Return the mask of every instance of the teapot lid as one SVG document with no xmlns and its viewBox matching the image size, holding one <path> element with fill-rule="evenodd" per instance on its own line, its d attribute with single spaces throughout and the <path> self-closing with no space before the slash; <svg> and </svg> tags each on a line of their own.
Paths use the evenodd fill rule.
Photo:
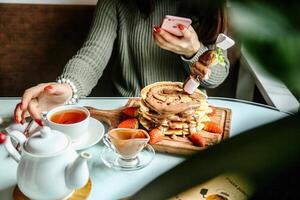
<svg viewBox="0 0 300 200">
<path fill-rule="evenodd" d="M 67 137 L 67 136 L 60 132 L 55 130 L 51 130 L 49 127 L 45 126 L 35 133 L 28 139 L 24 145 L 24 149 L 28 152 L 32 154 L 39 155 L 46 155 L 53 154 L 59 152 L 67 147 L 70 141 Z"/>
</svg>

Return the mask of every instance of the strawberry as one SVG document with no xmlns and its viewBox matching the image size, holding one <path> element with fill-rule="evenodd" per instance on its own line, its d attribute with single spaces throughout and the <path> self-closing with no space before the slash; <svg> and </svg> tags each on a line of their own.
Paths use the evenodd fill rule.
<svg viewBox="0 0 300 200">
<path fill-rule="evenodd" d="M 213 110 L 211 111 L 213 112 L 206 114 L 210 117 L 214 116 L 216 112 L 216 108 L 215 107 L 210 105 L 209 107 Z"/>
<path fill-rule="evenodd" d="M 4 143 L 6 140 L 6 135 L 4 133 L 0 132 L 0 144 Z"/>
<path fill-rule="evenodd" d="M 204 122 L 204 130 L 210 132 L 214 133 L 221 134 L 222 132 L 221 128 L 214 122 L 210 122 L 211 121 L 207 122 Z"/>
<path fill-rule="evenodd" d="M 122 112 L 124 114 L 127 116 L 132 117 L 137 117 L 138 115 L 138 113 L 139 107 L 127 107 L 123 109 Z"/>
<path fill-rule="evenodd" d="M 121 122 L 118 126 L 118 128 L 125 128 L 138 129 L 139 125 L 138 120 L 135 118 L 131 118 L 127 119 Z"/>
<path fill-rule="evenodd" d="M 149 134 L 150 137 L 149 144 L 155 144 L 163 140 L 163 135 L 161 131 L 159 129 L 155 128 L 156 129 L 151 130 Z"/>
<path fill-rule="evenodd" d="M 206 142 L 205 140 L 200 134 L 196 133 L 192 133 L 190 137 L 190 139 L 194 145 L 201 147 L 202 147 L 206 146 Z"/>
</svg>

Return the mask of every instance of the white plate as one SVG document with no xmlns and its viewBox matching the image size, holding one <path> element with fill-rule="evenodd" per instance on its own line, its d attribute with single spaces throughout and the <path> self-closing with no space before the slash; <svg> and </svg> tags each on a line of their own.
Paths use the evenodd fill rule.
<svg viewBox="0 0 300 200">
<path fill-rule="evenodd" d="M 105 129 L 102 123 L 95 119 L 91 117 L 90 119 L 90 123 L 88 129 L 88 130 L 79 140 L 72 142 L 73 146 L 76 150 L 80 150 L 88 148 L 96 144 L 102 139 L 104 135 Z"/>
</svg>

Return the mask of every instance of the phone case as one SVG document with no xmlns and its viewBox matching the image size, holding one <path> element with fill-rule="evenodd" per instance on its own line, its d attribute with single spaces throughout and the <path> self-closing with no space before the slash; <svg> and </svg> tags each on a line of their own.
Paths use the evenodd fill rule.
<svg viewBox="0 0 300 200">
<path fill-rule="evenodd" d="M 181 24 L 187 27 L 189 27 L 191 25 L 192 21 L 191 19 L 187 18 L 180 17 L 168 15 L 166 15 L 162 23 L 161 28 L 170 33 L 176 36 L 182 36 L 182 35 L 181 31 L 177 28 L 178 24 Z"/>
</svg>

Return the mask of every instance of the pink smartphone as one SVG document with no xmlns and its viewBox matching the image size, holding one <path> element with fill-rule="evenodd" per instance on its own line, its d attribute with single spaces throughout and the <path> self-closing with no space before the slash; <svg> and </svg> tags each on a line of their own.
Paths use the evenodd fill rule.
<svg viewBox="0 0 300 200">
<path fill-rule="evenodd" d="M 161 28 L 170 33 L 176 36 L 182 36 L 182 35 L 181 31 L 177 28 L 178 24 L 181 24 L 187 27 L 189 27 L 191 25 L 192 21 L 191 19 L 187 18 L 180 17 L 168 15 L 166 15 L 162 23 Z"/>
</svg>

